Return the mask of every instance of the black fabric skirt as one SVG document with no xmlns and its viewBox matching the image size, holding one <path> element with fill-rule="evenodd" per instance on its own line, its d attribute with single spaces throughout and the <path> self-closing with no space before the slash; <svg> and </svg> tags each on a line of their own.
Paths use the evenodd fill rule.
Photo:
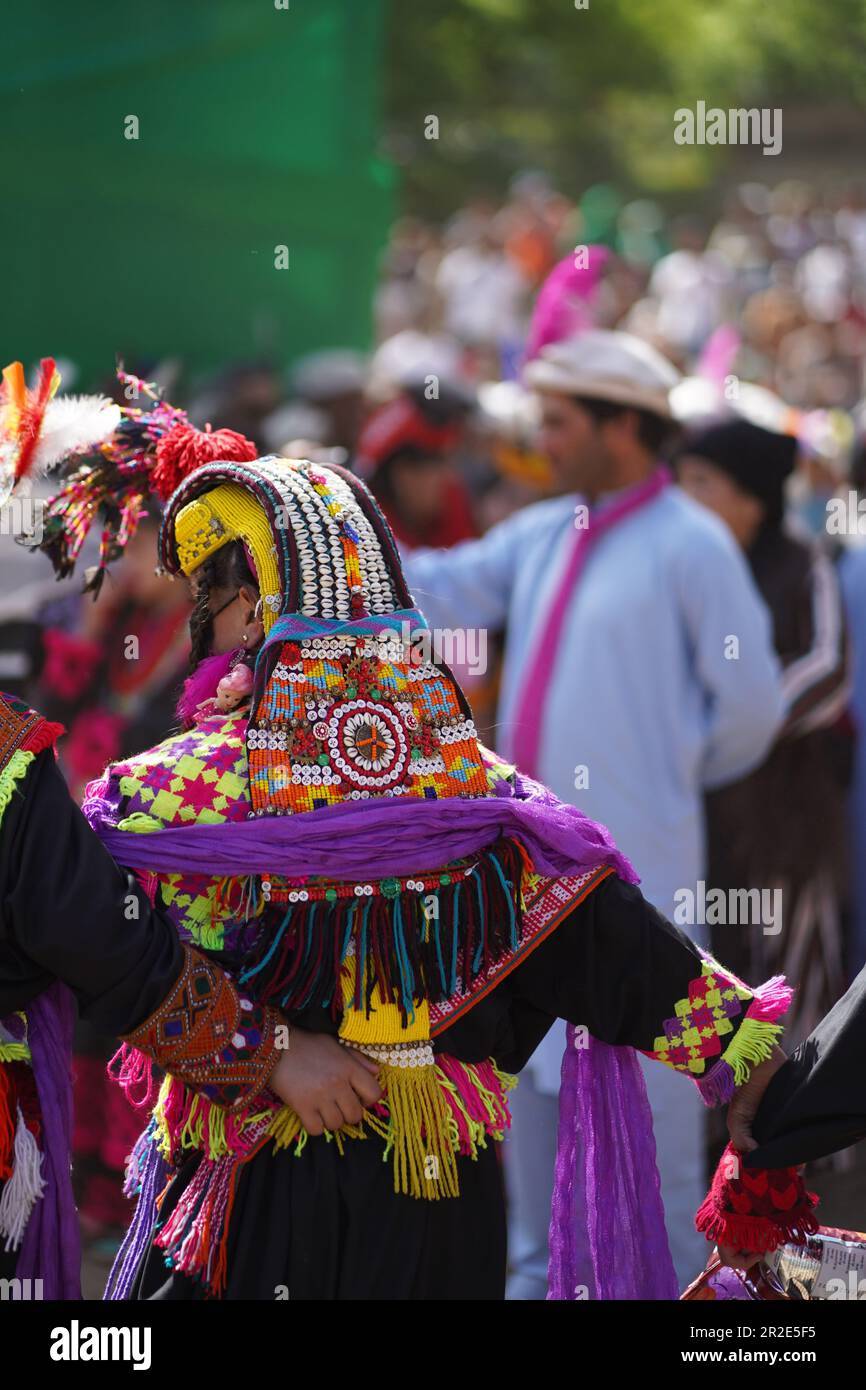
<svg viewBox="0 0 866 1390">
<path fill-rule="evenodd" d="M 428 1201 L 394 1193 L 391 1160 L 383 1161 L 384 1141 L 376 1135 L 347 1142 L 343 1155 L 325 1138 L 310 1139 L 301 1155 L 268 1147 L 249 1160 L 239 1177 L 228 1237 L 228 1278 L 223 1298 L 235 1300 L 503 1300 L 506 1268 L 506 1220 L 499 1145 L 492 1140 L 476 1159 L 459 1158 L 460 1197 Z M 167 1269 L 163 1251 L 151 1245 L 140 1266 L 130 1297 L 140 1300 L 196 1300 L 208 1297 L 201 1283 Z M 166 1220 L 201 1160 L 194 1154 L 181 1169 L 164 1198 L 160 1218 Z"/>
</svg>

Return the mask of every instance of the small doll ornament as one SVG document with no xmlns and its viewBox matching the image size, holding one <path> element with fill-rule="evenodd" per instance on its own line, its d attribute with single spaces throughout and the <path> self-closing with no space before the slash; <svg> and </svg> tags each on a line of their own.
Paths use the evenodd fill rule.
<svg viewBox="0 0 866 1390">
<path fill-rule="evenodd" d="M 253 686 L 253 675 L 251 669 L 244 663 L 240 663 L 228 672 L 218 683 L 215 696 L 201 702 L 196 707 L 196 722 L 220 714 L 227 714 L 233 712 L 250 696 Z"/>
</svg>

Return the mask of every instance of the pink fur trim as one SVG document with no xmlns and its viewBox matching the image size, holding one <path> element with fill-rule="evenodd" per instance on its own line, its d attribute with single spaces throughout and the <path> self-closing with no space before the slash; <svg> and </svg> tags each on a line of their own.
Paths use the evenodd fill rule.
<svg viewBox="0 0 866 1390">
<path fill-rule="evenodd" d="M 208 699 L 216 697 L 218 683 L 228 674 L 235 652 L 220 653 L 204 658 L 185 682 L 176 709 L 176 713 L 186 729 L 192 727 L 198 705 Z"/>
</svg>

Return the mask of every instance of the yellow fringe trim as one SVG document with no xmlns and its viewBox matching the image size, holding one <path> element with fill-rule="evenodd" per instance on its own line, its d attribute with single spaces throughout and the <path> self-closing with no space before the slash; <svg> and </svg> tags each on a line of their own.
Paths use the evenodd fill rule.
<svg viewBox="0 0 866 1390">
<path fill-rule="evenodd" d="M 449 1093 L 464 1118 L 471 1146 L 469 1157 L 476 1160 L 478 1151 L 486 1148 L 488 1135 L 484 1122 L 470 1118 L 456 1085 L 437 1066 L 408 1068 L 383 1066 L 378 1075 L 389 1113 L 385 1116 L 366 1110 L 360 1123 L 323 1135 L 343 1155 L 346 1141 L 366 1139 L 371 1132 L 384 1139 L 383 1161 L 392 1163 L 395 1193 L 431 1200 L 459 1195 L 458 1165 L 460 1130 L 445 1093 Z M 201 1150 L 214 1160 L 236 1150 L 226 1139 L 225 1121 L 233 1115 L 195 1095 L 183 1128 L 175 1140 L 183 1150 Z M 268 1134 L 277 1150 L 294 1146 L 299 1157 L 310 1138 L 295 1111 L 285 1105 L 275 1112 L 268 1109 L 245 1115 L 237 1126 L 241 1133 L 271 1115 Z M 495 1094 L 486 1089 L 473 1066 L 466 1064 L 465 1073 L 483 1104 L 494 1140 L 505 1136 Z M 173 1147 L 166 1119 L 166 1105 L 173 1079 L 167 1077 L 163 1082 L 154 1112 L 159 1151 L 168 1159 Z M 516 1086 L 518 1078 L 495 1067 L 493 1071 L 505 1095 Z"/>
<path fill-rule="evenodd" d="M 451 1116 L 440 1085 L 436 1066 L 411 1068 L 382 1067 L 380 1083 L 387 1094 L 389 1117 L 388 1134 L 384 1157 L 393 1154 L 395 1192 L 431 1199 L 459 1194 L 457 1158 L 452 1137 Z"/>
<path fill-rule="evenodd" d="M 735 1085 L 739 1087 L 747 1081 L 753 1067 L 769 1058 L 778 1039 L 784 1030 L 784 1025 L 766 1020 L 745 1018 L 740 1025 L 735 1037 L 723 1054 L 721 1059 L 729 1064 L 733 1072 Z"/>
<path fill-rule="evenodd" d="M 325 1136 L 336 1144 L 342 1155 L 344 1140 L 366 1138 L 365 1129 L 377 1134 L 386 1142 L 382 1161 L 393 1160 L 394 1192 L 435 1200 L 443 1196 L 459 1196 L 459 1184 L 455 1146 L 457 1135 L 456 1126 L 442 1092 L 444 1078 L 437 1067 L 404 1068 L 383 1066 L 379 1074 L 389 1113 L 386 1118 L 366 1110 L 360 1125 L 347 1126 Z M 275 1115 L 269 1130 L 277 1148 L 285 1148 L 299 1139 L 298 1154 L 302 1151 L 308 1137 L 296 1114 L 287 1107 Z"/>
<path fill-rule="evenodd" d="M 0 772 L 0 823 L 16 788 L 16 784 L 26 775 L 27 771 L 35 756 L 34 752 L 18 749 L 13 752 L 9 760 Z"/>
<path fill-rule="evenodd" d="M 10 1063 L 18 1061 L 31 1062 L 31 1053 L 27 1044 L 20 1042 L 12 1042 L 8 1043 L 0 1044 L 0 1063 Z"/>
</svg>

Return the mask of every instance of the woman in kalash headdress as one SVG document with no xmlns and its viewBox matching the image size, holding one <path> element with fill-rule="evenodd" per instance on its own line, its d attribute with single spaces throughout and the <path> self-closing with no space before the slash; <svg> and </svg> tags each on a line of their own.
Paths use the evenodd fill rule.
<svg viewBox="0 0 866 1390">
<path fill-rule="evenodd" d="M 677 1297 L 655 1170 L 651 1120 L 635 1048 L 693 1077 L 706 1104 L 722 1103 L 772 1065 L 789 992 L 779 979 L 753 991 L 707 957 L 642 899 L 633 870 L 606 832 L 479 745 L 466 699 L 446 668 L 423 649 L 426 624 L 407 591 L 391 532 L 364 484 L 338 467 L 272 458 L 199 466 L 180 482 L 167 504 L 159 543 L 164 570 L 189 577 L 194 591 L 193 646 L 200 664 L 187 692 L 187 728 L 150 751 L 112 767 L 90 788 L 85 812 L 118 862 L 139 872 L 189 941 L 223 964 L 252 999 L 278 1007 L 291 1021 L 283 1044 L 298 1046 L 305 1032 L 324 1032 L 377 1062 L 381 1099 L 367 1104 L 350 1088 L 307 1126 L 275 1097 L 217 1105 L 168 1074 L 130 1164 L 128 1191 L 140 1193 L 136 1214 L 109 1281 L 107 1298 L 500 1299 L 506 1271 L 504 1198 L 496 1146 L 509 1125 L 507 1094 L 518 1072 L 557 1016 L 569 1020 L 552 1229 L 551 1298 Z M 131 1038 L 120 1079 L 136 1090 L 149 1064 L 133 1045 L 160 1024 L 157 1018 Z"/>
</svg>

